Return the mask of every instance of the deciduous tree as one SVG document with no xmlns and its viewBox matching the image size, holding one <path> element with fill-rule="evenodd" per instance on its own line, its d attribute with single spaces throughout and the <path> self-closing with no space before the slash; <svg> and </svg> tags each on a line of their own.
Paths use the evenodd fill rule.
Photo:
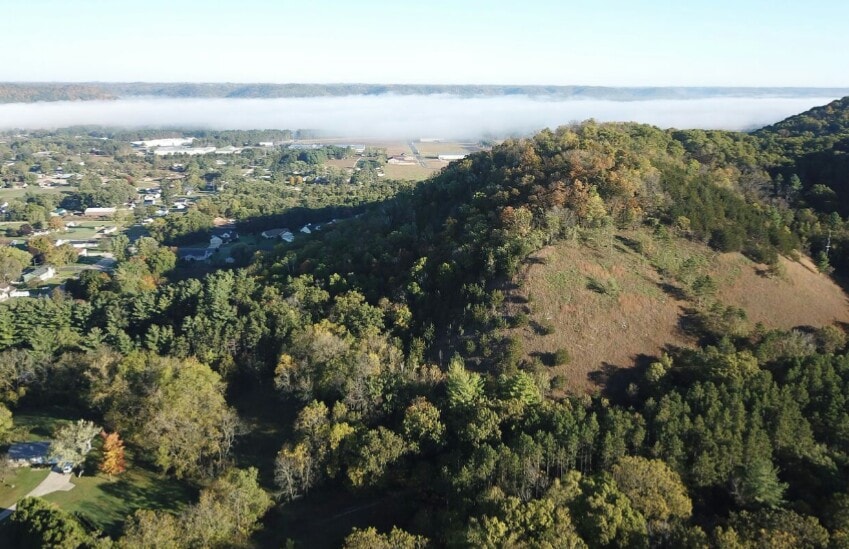
<svg viewBox="0 0 849 549">
<path fill-rule="evenodd" d="M 61 427 L 55 432 L 50 447 L 49 455 L 60 463 L 69 463 L 76 467 L 83 462 L 86 456 L 91 449 L 91 440 L 102 430 L 91 421 L 83 420 L 79 420 Z"/>
<path fill-rule="evenodd" d="M 111 477 L 123 473 L 126 469 L 126 464 L 124 443 L 117 432 L 109 433 L 109 435 L 104 430 L 100 434 L 103 440 L 102 451 L 103 456 L 100 466 L 100 470 Z"/>
</svg>

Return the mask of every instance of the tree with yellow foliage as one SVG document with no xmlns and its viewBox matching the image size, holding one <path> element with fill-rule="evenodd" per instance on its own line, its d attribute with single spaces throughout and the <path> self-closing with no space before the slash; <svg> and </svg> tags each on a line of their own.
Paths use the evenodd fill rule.
<svg viewBox="0 0 849 549">
<path fill-rule="evenodd" d="M 103 440 L 102 451 L 103 455 L 100 467 L 100 471 L 110 476 L 118 475 L 126 470 L 126 464 L 124 443 L 117 432 L 109 433 L 109 435 L 104 430 L 100 434 Z"/>
</svg>

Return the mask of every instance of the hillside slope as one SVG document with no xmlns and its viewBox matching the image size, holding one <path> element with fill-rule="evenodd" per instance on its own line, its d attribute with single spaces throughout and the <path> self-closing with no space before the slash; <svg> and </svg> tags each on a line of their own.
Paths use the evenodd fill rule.
<svg viewBox="0 0 849 549">
<path fill-rule="evenodd" d="M 688 319 L 715 298 L 720 303 L 741 308 L 746 312 L 745 326 L 750 329 L 758 322 L 771 329 L 788 329 L 796 327 L 819 327 L 835 323 L 849 323 L 849 301 L 845 293 L 828 277 L 819 273 L 806 257 L 797 263 L 781 257 L 782 275 L 769 277 L 765 266 L 753 262 L 739 253 L 718 253 L 701 244 L 678 238 L 670 242 L 653 237 L 648 231 L 628 231 L 594 238 L 588 241 L 574 240 L 547 247 L 533 255 L 515 281 L 515 289 L 507 294 L 508 314 L 529 313 L 529 325 L 508 330 L 509 334 L 520 338 L 527 360 L 538 358 L 551 365 L 555 351 L 566 349 L 571 358 L 568 364 L 555 365 L 550 373 L 564 377 L 566 391 L 594 393 L 610 371 L 643 363 L 670 347 L 691 347 L 699 343 L 688 331 Z M 692 292 L 692 282 L 705 274 L 716 282 L 716 291 L 713 296 L 698 298 Z"/>
</svg>

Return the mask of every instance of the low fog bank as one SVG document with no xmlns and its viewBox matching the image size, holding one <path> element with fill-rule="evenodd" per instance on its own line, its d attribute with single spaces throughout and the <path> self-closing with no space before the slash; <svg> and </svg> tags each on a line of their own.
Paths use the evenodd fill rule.
<svg viewBox="0 0 849 549">
<path fill-rule="evenodd" d="M 607 100 L 569 100 L 523 96 L 466 98 L 453 95 L 382 95 L 267 99 L 171 99 L 143 98 L 101 101 L 0 104 L 0 129 L 50 129 L 81 125 L 94 125 L 114 127 L 167 127 L 225 129 L 316 129 L 332 136 L 403 139 L 430 136 L 445 138 L 474 138 L 528 133 L 590 118 L 602 121 L 637 121 L 662 127 L 749 130 L 770 124 L 818 105 L 826 104 L 836 98 L 724 98 L 619 102 Z"/>
</svg>

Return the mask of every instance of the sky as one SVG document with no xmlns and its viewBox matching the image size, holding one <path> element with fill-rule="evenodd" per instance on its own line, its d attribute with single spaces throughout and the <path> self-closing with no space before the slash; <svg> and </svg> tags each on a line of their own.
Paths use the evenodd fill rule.
<svg viewBox="0 0 849 549">
<path fill-rule="evenodd" d="M 846 0 L 485 0 L 421 0 L 417 2 L 373 0 L 147 0 L 132 2 L 109 0 L 0 0 L 0 32 L 5 54 L 0 65 L 0 81 L 84 81 L 374 83 L 649 86 L 766 86 L 849 87 L 849 57 L 846 53 L 849 4 Z"/>
</svg>

